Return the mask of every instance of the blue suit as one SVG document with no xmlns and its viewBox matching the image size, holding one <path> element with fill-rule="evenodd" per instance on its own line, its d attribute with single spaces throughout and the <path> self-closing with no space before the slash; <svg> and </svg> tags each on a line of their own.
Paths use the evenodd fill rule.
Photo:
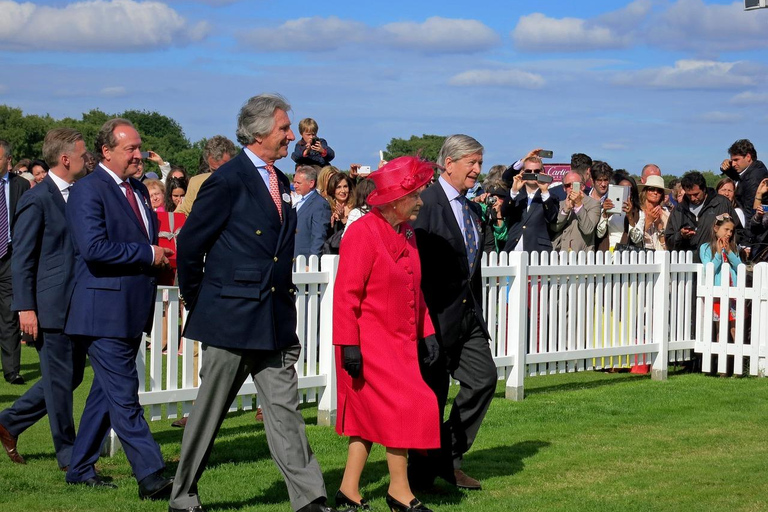
<svg viewBox="0 0 768 512">
<path fill-rule="evenodd" d="M 320 256 L 325 239 L 330 226 L 331 211 L 329 203 L 314 189 L 312 191 L 297 210 L 297 227 L 296 231 L 294 256 L 303 255 L 307 257 L 314 255 Z"/>
<path fill-rule="evenodd" d="M 37 315 L 39 330 L 36 346 L 39 352 L 42 378 L 11 406 L 0 414 L 0 423 L 16 437 L 48 413 L 58 466 L 69 466 L 75 434 L 72 406 L 72 392 L 82 382 L 86 353 L 62 332 L 73 287 L 74 250 L 65 217 L 66 204 L 58 187 L 49 174 L 34 188 L 22 196 L 18 204 L 14 229 L 14 250 L 12 258 L 12 267 L 14 295 L 11 310 L 16 311 L 34 311 Z"/>
<path fill-rule="evenodd" d="M 556 221 L 559 210 L 559 202 L 552 194 L 545 202 L 541 196 L 541 191 L 537 189 L 529 207 L 527 191 L 524 186 L 514 199 L 508 198 L 502 207 L 501 213 L 510 225 L 508 229 L 508 239 L 503 251 L 513 251 L 522 236 L 523 242 L 523 250 L 527 252 L 537 251 L 551 251 L 553 247 L 549 231 L 549 226 Z"/>
<path fill-rule="evenodd" d="M 142 342 L 142 333 L 150 327 L 156 289 L 152 244 L 157 244 L 158 222 L 149 205 L 149 195 L 146 187 L 137 180 L 129 179 L 139 205 L 148 219 L 148 237 L 120 187 L 101 166 L 73 186 L 67 209 L 67 221 L 75 246 L 75 283 L 65 330 L 77 342 L 86 347 L 94 372 L 94 380 L 80 424 L 67 477 L 67 482 L 81 482 L 96 476 L 93 467 L 98 457 L 101 444 L 110 427 L 116 432 L 138 481 L 163 469 L 164 465 L 157 443 L 153 440 L 138 400 L 138 380 L 135 359 Z"/>
</svg>

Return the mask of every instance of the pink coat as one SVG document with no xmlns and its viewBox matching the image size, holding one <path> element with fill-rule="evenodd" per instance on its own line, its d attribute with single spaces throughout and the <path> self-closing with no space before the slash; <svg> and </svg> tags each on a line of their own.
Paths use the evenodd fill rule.
<svg viewBox="0 0 768 512">
<path fill-rule="evenodd" d="M 351 226 L 341 242 L 339 266 L 334 291 L 333 343 L 337 345 L 338 409 L 336 429 L 340 435 L 355 436 L 392 448 L 432 449 L 440 446 L 440 421 L 436 396 L 424 381 L 420 372 L 417 346 L 418 340 L 435 333 L 421 289 L 421 269 L 414 230 L 409 224 L 403 224 L 398 234 L 375 208 Z M 353 380 L 341 367 L 341 349 L 342 345 L 360 345 L 362 356 L 362 371 L 359 378 Z"/>
</svg>

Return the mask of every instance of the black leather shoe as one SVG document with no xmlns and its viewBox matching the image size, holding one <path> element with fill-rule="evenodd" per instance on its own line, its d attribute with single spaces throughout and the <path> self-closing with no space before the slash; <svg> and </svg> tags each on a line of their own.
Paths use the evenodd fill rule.
<svg viewBox="0 0 768 512">
<path fill-rule="evenodd" d="M 169 512 L 204 512 L 203 506 L 199 505 L 195 505 L 197 506 L 194 506 L 182 509 L 180 508 L 176 508 L 169 506 L 168 509 Z"/>
<path fill-rule="evenodd" d="M 25 384 L 25 381 L 22 376 L 18 374 L 15 374 L 10 376 L 10 377 L 6 379 L 10 384 L 15 385 L 21 385 Z"/>
<path fill-rule="evenodd" d="M 386 497 L 386 502 L 392 512 L 434 512 L 422 504 L 418 499 L 414 498 L 408 506 L 402 503 L 395 499 L 388 493 Z"/>
<path fill-rule="evenodd" d="M 335 496 L 335 504 L 337 508 L 345 507 L 343 512 L 350 512 L 354 510 L 371 510 L 371 506 L 367 500 L 363 499 L 358 503 L 350 499 L 339 490 L 338 490 Z"/>
<path fill-rule="evenodd" d="M 173 479 L 163 477 L 160 471 L 142 479 L 139 483 L 139 487 L 138 491 L 140 499 L 145 500 L 149 499 L 154 500 L 165 500 L 169 499 L 173 483 Z"/>
<path fill-rule="evenodd" d="M 296 512 L 338 512 L 336 509 L 327 505 L 324 498 L 323 498 L 302 507 Z"/>
<path fill-rule="evenodd" d="M 117 489 L 117 486 L 105 480 L 97 475 L 84 481 L 74 482 L 67 482 L 68 484 L 73 485 L 82 485 L 93 488 L 102 488 Z"/>
</svg>

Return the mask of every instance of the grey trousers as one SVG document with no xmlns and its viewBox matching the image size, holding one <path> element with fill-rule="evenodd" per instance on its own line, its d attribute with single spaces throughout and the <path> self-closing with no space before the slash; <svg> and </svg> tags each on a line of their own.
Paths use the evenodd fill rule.
<svg viewBox="0 0 768 512">
<path fill-rule="evenodd" d="M 326 497 L 325 485 L 319 465 L 307 441 L 304 421 L 299 411 L 298 381 L 294 366 L 300 355 L 300 346 L 293 346 L 279 351 L 245 351 L 203 346 L 204 354 L 200 375 L 201 384 L 193 410 L 189 416 L 182 440 L 181 455 L 169 503 L 171 507 L 182 509 L 201 505 L 197 491 L 197 484 L 204 470 L 216 436 L 230 406 L 248 375 L 252 375 L 263 411 L 266 436 L 272 457 L 285 478 L 292 508 L 297 510 L 317 499 Z"/>
</svg>

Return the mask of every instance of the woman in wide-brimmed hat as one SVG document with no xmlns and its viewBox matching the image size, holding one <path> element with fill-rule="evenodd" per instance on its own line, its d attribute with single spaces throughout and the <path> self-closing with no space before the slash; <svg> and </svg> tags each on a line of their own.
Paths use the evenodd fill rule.
<svg viewBox="0 0 768 512">
<path fill-rule="evenodd" d="M 414 157 L 399 157 L 370 175 L 377 188 L 367 197 L 372 210 L 353 224 L 343 238 L 334 293 L 333 343 L 337 346 L 338 402 L 337 433 L 350 437 L 347 464 L 336 502 L 338 508 L 369 510 L 369 506 L 359 493 L 359 478 L 374 442 L 385 446 L 390 478 L 386 504 L 394 511 L 429 511 L 413 495 L 407 477 L 407 449 L 434 449 L 440 446 L 440 421 L 436 396 L 423 380 L 419 365 L 419 342 L 428 364 L 437 359 L 439 349 L 421 288 L 421 268 L 414 230 L 408 222 L 415 219 L 421 206 L 420 194 L 434 174 L 430 164 Z"/>
<path fill-rule="evenodd" d="M 664 206 L 664 199 L 670 191 L 664 185 L 664 179 L 660 176 L 653 175 L 647 177 L 645 184 L 638 185 L 640 201 L 640 214 L 637 225 L 643 229 L 643 245 L 645 249 L 658 250 L 666 250 L 666 245 L 664 237 L 664 232 L 669 216 L 669 212 Z"/>
</svg>

